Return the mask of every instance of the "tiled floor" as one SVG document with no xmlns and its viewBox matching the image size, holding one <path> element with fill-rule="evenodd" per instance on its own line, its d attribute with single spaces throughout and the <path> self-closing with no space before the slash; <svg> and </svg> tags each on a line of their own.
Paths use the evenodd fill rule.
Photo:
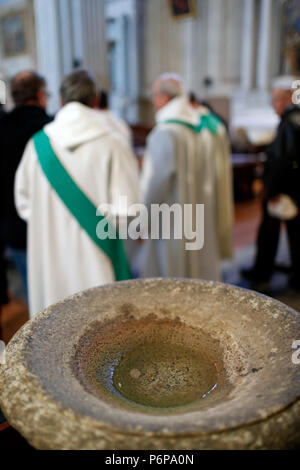
<svg viewBox="0 0 300 470">
<path fill-rule="evenodd" d="M 8 343 L 13 336 L 24 324 L 29 318 L 28 310 L 23 287 L 22 282 L 13 264 L 9 262 L 8 267 L 8 271 L 10 295 L 10 303 L 6 305 L 1 308 L 1 321 L 3 337 L 4 342 Z"/>
<path fill-rule="evenodd" d="M 261 205 L 257 200 L 241 203 L 237 203 L 235 207 L 235 219 L 234 238 L 234 242 L 235 250 L 238 250 L 246 246 L 254 245 L 256 240 L 256 236 L 259 226 L 261 215 Z"/>
</svg>

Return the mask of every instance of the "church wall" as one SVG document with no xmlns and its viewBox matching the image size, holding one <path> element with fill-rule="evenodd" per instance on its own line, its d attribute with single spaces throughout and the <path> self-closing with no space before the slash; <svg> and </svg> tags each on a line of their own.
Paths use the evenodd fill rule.
<svg viewBox="0 0 300 470">
<path fill-rule="evenodd" d="M 211 96 L 229 96 L 240 85 L 241 57 L 240 45 L 242 40 L 243 3 L 239 0 L 197 0 L 197 17 L 180 20 L 174 20 L 171 14 L 168 2 L 159 0 L 145 1 L 145 15 L 144 72 L 143 95 L 149 99 L 151 92 L 151 85 L 157 76 L 165 72 L 174 72 L 182 75 L 188 90 L 192 90 L 204 98 Z M 205 84 L 208 78 L 212 84 L 209 88 Z"/>
<path fill-rule="evenodd" d="M 32 0 L 0 0 L 0 78 L 8 82 L 13 75 L 21 70 L 32 69 L 36 69 L 36 50 L 33 4 Z M 7 22 L 7 20 L 11 21 L 19 35 L 23 36 L 14 45 L 8 38 L 8 33 L 10 26 Z M 7 93 L 8 100 L 7 107 L 10 108 L 12 104 Z"/>
<path fill-rule="evenodd" d="M 34 0 L 36 25 L 36 34 L 38 50 L 38 67 L 41 73 L 47 78 L 52 96 L 50 103 L 50 112 L 56 112 L 60 105 L 59 98 L 59 90 L 62 77 L 70 72 L 76 67 L 81 66 L 90 69 L 99 81 L 107 87 L 108 79 L 105 33 L 104 2 L 96 0 L 63 0 L 46 0 Z"/>
<path fill-rule="evenodd" d="M 107 56 L 106 32 L 105 25 L 105 2 L 97 0 L 81 0 L 82 28 L 82 43 L 83 51 L 82 64 L 91 70 L 98 80 L 102 87 L 107 88 L 109 84 Z M 74 41 L 77 33 L 75 29 L 73 33 Z"/>
<path fill-rule="evenodd" d="M 143 60 L 143 43 L 144 33 L 143 28 L 144 8 L 145 0 L 105 0 L 106 8 L 105 7 L 106 22 L 106 38 L 108 46 L 108 58 L 110 66 L 110 103 L 115 112 L 121 117 L 131 122 L 138 122 L 140 118 L 140 104 L 142 75 L 144 71 L 142 64 Z"/>
<path fill-rule="evenodd" d="M 0 75 L 10 77 L 19 70 L 36 67 L 48 80 L 51 93 L 50 111 L 55 112 L 59 106 L 58 91 L 62 76 L 78 65 L 86 66 L 92 70 L 104 88 L 110 90 L 113 109 L 130 122 L 153 123 L 153 111 L 151 103 L 151 86 L 159 74 L 166 72 L 174 72 L 182 75 L 188 90 L 192 90 L 205 99 L 219 99 L 233 109 L 268 104 L 270 84 L 273 77 L 279 73 L 281 40 L 282 0 L 197 0 L 197 17 L 175 21 L 171 14 L 168 0 L 65 0 L 0 0 L 0 20 L 11 11 L 24 11 L 27 46 L 25 53 L 8 58 L 3 58 L 3 45 L 0 44 Z"/>
</svg>

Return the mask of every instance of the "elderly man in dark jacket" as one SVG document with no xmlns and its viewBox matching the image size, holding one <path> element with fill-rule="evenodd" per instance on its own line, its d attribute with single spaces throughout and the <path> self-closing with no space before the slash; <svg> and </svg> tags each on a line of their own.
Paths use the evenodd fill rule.
<svg viewBox="0 0 300 470">
<path fill-rule="evenodd" d="M 27 71 L 18 74 L 11 80 L 11 92 L 15 107 L 12 111 L 0 119 L 0 140 L 1 144 L 0 159 L 0 173 L 2 178 L 0 188 L 0 246 L 10 248 L 11 253 L 21 275 L 26 289 L 26 223 L 18 217 L 14 202 L 14 184 L 15 174 L 23 154 L 26 144 L 34 134 L 43 128 L 50 120 L 45 110 L 47 105 L 48 97 L 45 80 L 35 72 Z M 8 301 L 4 292 L 1 300 L 1 305 Z"/>
<path fill-rule="evenodd" d="M 4 248 L 3 244 L 0 238 L 0 310 L 2 305 L 4 305 L 9 302 L 8 301 L 8 294 L 7 290 L 8 288 L 8 284 L 6 274 L 5 262 L 4 257 Z M 5 116 L 5 112 L 3 109 L 2 105 L 0 103 L 0 120 Z M 1 322 L 1 310 L 0 312 L 0 341 L 2 337 Z"/>
<path fill-rule="evenodd" d="M 263 219 L 259 231 L 257 243 L 257 253 L 254 268 L 248 271 L 244 270 L 243 274 L 252 280 L 254 288 L 269 280 L 273 274 L 281 227 L 281 220 L 269 214 L 268 207 L 269 201 L 276 202 L 281 194 L 290 196 L 300 210 L 300 108 L 292 102 L 292 89 L 286 89 L 279 85 L 273 90 L 272 97 L 273 107 L 281 119 L 274 142 L 270 146 L 267 153 L 267 160 L 264 177 L 265 190 Z M 292 275 L 290 281 L 290 287 L 300 291 L 300 214 L 298 216 L 286 222 L 292 265 Z"/>
</svg>

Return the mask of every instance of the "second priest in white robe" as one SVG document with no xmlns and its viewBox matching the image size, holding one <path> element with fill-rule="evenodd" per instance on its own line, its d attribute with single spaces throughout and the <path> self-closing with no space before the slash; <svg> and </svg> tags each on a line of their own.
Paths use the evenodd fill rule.
<svg viewBox="0 0 300 470">
<path fill-rule="evenodd" d="M 172 239 L 148 240 L 144 242 L 143 255 L 140 260 L 141 277 L 176 277 L 199 278 L 210 280 L 220 280 L 220 260 L 225 257 L 230 257 L 232 252 L 232 193 L 231 170 L 228 147 L 221 126 L 215 135 L 205 128 L 200 132 L 193 132 L 188 126 L 199 126 L 200 116 L 199 111 L 191 107 L 186 96 L 182 95 L 171 100 L 156 113 L 156 126 L 148 138 L 142 180 L 143 200 L 150 209 L 151 204 L 169 204 L 180 203 L 182 207 L 186 204 L 204 204 L 205 211 L 204 222 L 204 246 L 201 250 L 193 251 L 186 250 L 187 239 L 178 240 Z M 186 126 L 173 121 L 185 122 Z"/>
<path fill-rule="evenodd" d="M 115 281 L 114 271 L 109 258 L 96 246 L 62 202 L 47 180 L 40 166 L 32 139 L 27 147 L 17 172 L 15 185 L 16 205 L 20 216 L 28 222 L 28 270 L 30 314 L 35 315 L 46 307 L 79 291 Z M 140 201 L 137 162 L 129 147 L 113 136 L 111 130 L 99 121 L 98 112 L 77 102 L 66 104 L 58 113 L 54 121 L 44 129 L 59 159 L 71 176 L 96 207 L 109 202 L 117 215 L 127 215 L 120 212 L 119 198 L 126 196 L 129 206 Z"/>
</svg>

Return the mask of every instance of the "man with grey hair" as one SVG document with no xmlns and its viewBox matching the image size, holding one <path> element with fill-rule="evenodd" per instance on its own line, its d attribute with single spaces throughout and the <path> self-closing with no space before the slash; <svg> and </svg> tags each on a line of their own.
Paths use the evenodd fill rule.
<svg viewBox="0 0 300 470">
<path fill-rule="evenodd" d="M 61 100 L 63 105 L 76 102 L 88 107 L 92 108 L 96 108 L 97 106 L 98 95 L 97 84 L 93 76 L 88 71 L 84 70 L 79 70 L 66 76 L 62 82 L 60 89 Z"/>
<path fill-rule="evenodd" d="M 215 152 L 214 135 L 220 123 L 216 118 L 210 115 L 202 116 L 191 106 L 185 93 L 183 81 L 177 74 L 164 74 L 157 79 L 153 87 L 153 102 L 156 113 L 156 126 L 148 138 L 142 178 L 142 188 L 145 204 L 149 207 L 153 204 L 166 204 L 170 207 L 177 202 L 183 209 L 188 203 L 193 211 L 184 219 L 190 230 L 196 226 L 196 204 L 204 204 L 205 209 L 204 226 L 204 247 L 187 250 L 187 242 L 191 241 L 185 225 L 181 241 L 174 236 L 175 231 L 180 234 L 179 221 L 174 220 L 170 240 L 166 240 L 161 233 L 159 240 L 148 240 L 144 243 L 143 254 L 140 259 L 140 269 L 143 277 L 186 277 L 220 280 L 220 261 L 222 249 L 218 229 L 218 201 L 227 199 L 227 194 L 218 192 L 220 178 L 224 177 L 218 173 L 215 163 Z"/>
<path fill-rule="evenodd" d="M 160 76 L 156 81 L 153 86 L 153 104 L 156 112 L 158 111 L 168 104 L 171 100 L 180 97 L 184 94 L 184 85 L 181 77 L 176 74 L 167 73 Z"/>
<path fill-rule="evenodd" d="M 16 175 L 15 190 L 16 205 L 20 216 L 28 222 L 29 293 L 30 311 L 31 317 L 46 307 L 77 292 L 99 285 L 130 278 L 130 270 L 122 242 L 119 238 L 109 239 L 99 236 L 98 223 L 108 221 L 99 208 L 103 204 L 110 204 L 115 216 L 126 216 L 127 208 L 132 204 L 139 202 L 138 173 L 136 160 L 129 147 L 113 136 L 111 130 L 100 122 L 96 109 L 98 105 L 98 85 L 90 73 L 84 70 L 79 70 L 67 76 L 63 81 L 61 87 L 61 99 L 63 107 L 56 116 L 54 121 L 33 137 L 27 146 Z M 121 207 L 119 201 L 122 196 L 127 197 L 127 207 Z"/>
<path fill-rule="evenodd" d="M 252 282 L 252 288 L 259 290 L 266 290 L 275 268 L 275 262 L 278 246 L 282 222 L 285 220 L 289 241 L 292 265 L 292 271 L 289 285 L 295 290 L 300 291 L 300 160 L 299 156 L 300 146 L 300 107 L 293 103 L 293 86 L 297 79 L 291 76 L 283 76 L 275 79 L 273 83 L 272 96 L 272 105 L 280 120 L 275 139 L 268 149 L 264 177 L 263 216 L 258 235 L 256 259 L 253 268 L 243 270 L 242 274 Z M 294 213 L 289 220 L 284 213 L 278 213 L 283 200 L 288 201 Z"/>
</svg>

